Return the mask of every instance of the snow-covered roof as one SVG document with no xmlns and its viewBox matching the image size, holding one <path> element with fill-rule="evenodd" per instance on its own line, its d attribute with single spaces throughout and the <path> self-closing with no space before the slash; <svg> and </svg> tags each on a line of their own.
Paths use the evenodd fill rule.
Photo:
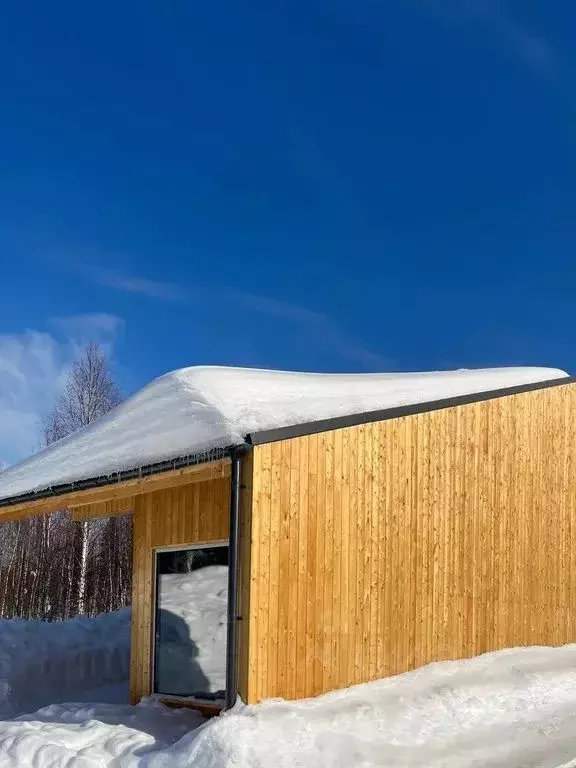
<svg viewBox="0 0 576 768">
<path fill-rule="evenodd" d="M 242 444 L 248 434 L 288 426 L 379 410 L 388 409 L 557 379 L 568 375 L 559 369 L 525 367 L 421 373 L 351 374 L 319 374 L 219 367 L 188 367 L 165 375 L 155 380 L 108 414 L 88 427 L 60 441 L 0 474 L 0 501 L 86 480 L 102 477 L 212 450 Z"/>
</svg>

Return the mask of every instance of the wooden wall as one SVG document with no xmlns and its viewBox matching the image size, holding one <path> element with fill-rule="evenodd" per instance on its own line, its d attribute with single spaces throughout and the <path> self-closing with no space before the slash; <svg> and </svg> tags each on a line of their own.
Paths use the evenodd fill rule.
<svg viewBox="0 0 576 768">
<path fill-rule="evenodd" d="M 254 449 L 249 564 L 250 582 L 242 601 L 243 636 L 248 648 L 241 670 L 241 693 L 248 702 L 271 696 L 302 697 L 416 668 L 434 660 L 466 657 L 509 646 L 576 642 L 576 385 L 563 386 L 260 446 Z"/>
<path fill-rule="evenodd" d="M 154 608 L 154 587 L 153 580 L 154 548 L 159 547 L 205 543 L 227 539 L 229 530 L 229 478 L 194 483 L 190 485 L 149 493 L 135 498 L 134 527 L 132 629 L 131 658 L 131 699 L 135 703 L 142 697 L 151 693 L 152 623 Z"/>
</svg>

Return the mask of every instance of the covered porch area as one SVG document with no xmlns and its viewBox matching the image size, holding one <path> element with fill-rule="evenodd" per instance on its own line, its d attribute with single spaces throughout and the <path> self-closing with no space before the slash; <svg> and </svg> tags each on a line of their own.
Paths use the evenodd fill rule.
<svg viewBox="0 0 576 768">
<path fill-rule="evenodd" d="M 130 672 L 130 700 L 135 704 L 144 696 L 155 695 L 172 706 L 192 705 L 207 714 L 218 712 L 226 704 L 230 614 L 228 598 L 231 491 L 231 458 L 224 455 L 215 459 L 176 468 L 160 467 L 141 470 L 132 477 L 106 478 L 107 482 L 93 481 L 89 487 L 60 488 L 12 500 L 0 507 L 0 522 L 17 520 L 32 515 L 43 515 L 66 510 L 79 522 L 130 514 L 133 520 L 133 550 Z"/>
</svg>

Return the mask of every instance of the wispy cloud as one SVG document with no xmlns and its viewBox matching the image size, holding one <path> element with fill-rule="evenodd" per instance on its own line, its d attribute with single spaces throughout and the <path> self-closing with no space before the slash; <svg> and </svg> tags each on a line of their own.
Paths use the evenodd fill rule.
<svg viewBox="0 0 576 768">
<path fill-rule="evenodd" d="M 125 292 L 141 294 L 170 302 L 174 301 L 214 306 L 229 306 L 283 321 L 289 325 L 301 328 L 311 341 L 338 354 L 344 359 L 369 367 L 381 367 L 387 364 L 386 358 L 367 348 L 345 331 L 328 315 L 292 302 L 225 287 L 202 284 L 188 285 L 180 285 L 170 282 L 160 282 L 138 276 L 124 274 L 114 271 L 90 268 L 83 268 L 83 275 L 95 283 Z"/>
<path fill-rule="evenodd" d="M 126 275 L 113 270 L 89 267 L 82 269 L 93 282 L 117 290 L 169 301 L 181 301 L 187 298 L 179 285 L 175 283 L 154 280 L 131 275 Z"/>
<path fill-rule="evenodd" d="M 229 295 L 236 304 L 245 309 L 265 315 L 282 319 L 286 321 L 300 326 L 324 346 L 330 348 L 348 360 L 370 366 L 381 366 L 386 362 L 383 356 L 365 347 L 339 327 L 331 318 L 324 314 L 290 302 L 244 292 L 228 291 Z"/>
<path fill-rule="evenodd" d="M 501 39 L 502 43 L 515 57 L 521 63 L 533 72 L 539 75 L 549 75 L 555 70 L 557 63 L 557 54 L 551 42 L 547 39 L 532 32 L 523 26 L 519 21 L 506 15 L 499 7 L 489 4 L 481 5 L 478 1 L 473 4 L 475 14 L 487 23 Z"/>
<path fill-rule="evenodd" d="M 547 75 L 551 74 L 556 70 L 558 59 L 557 53 L 550 42 L 544 38 L 535 36 L 530 34 L 517 25 L 512 25 L 507 32 L 507 36 L 513 46 L 518 57 L 528 66 L 537 73 Z"/>
<path fill-rule="evenodd" d="M 41 422 L 53 406 L 64 385 L 67 373 L 81 343 L 89 338 L 95 339 L 107 346 L 110 352 L 122 324 L 121 318 L 103 313 L 99 314 L 57 318 L 52 321 L 54 333 L 27 330 L 20 334 L 0 334 L 0 463 L 12 464 L 38 449 L 41 443 Z"/>
<path fill-rule="evenodd" d="M 68 338 L 83 345 L 88 341 L 96 341 L 110 351 L 124 328 L 124 322 L 122 318 L 109 313 L 90 313 L 78 315 L 51 318 L 50 325 L 62 333 Z"/>
<path fill-rule="evenodd" d="M 446 21 L 459 25 L 471 25 L 475 27 L 481 27 L 498 40 L 505 50 L 527 69 L 539 76 L 549 76 L 556 71 L 558 63 L 558 54 L 550 39 L 530 29 L 519 19 L 512 16 L 498 0 L 432 0 L 425 5 Z"/>
<path fill-rule="evenodd" d="M 60 271 L 75 275 L 93 284 L 110 288 L 115 290 L 161 300 L 178 302 L 187 300 L 185 292 L 178 283 L 158 280 L 127 273 L 115 267 L 102 266 L 98 262 L 102 260 L 102 254 L 96 249 L 79 247 L 76 252 L 66 249 L 61 252 L 46 251 L 37 255 L 38 260 Z"/>
</svg>

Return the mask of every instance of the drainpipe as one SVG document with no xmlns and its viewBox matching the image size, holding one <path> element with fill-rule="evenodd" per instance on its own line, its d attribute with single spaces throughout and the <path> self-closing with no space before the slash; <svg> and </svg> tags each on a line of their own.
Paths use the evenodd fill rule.
<svg viewBox="0 0 576 768">
<path fill-rule="evenodd" d="M 230 450 L 231 464 L 229 542 L 228 591 L 227 626 L 226 675 L 225 710 L 229 709 L 234 706 L 237 696 L 237 635 L 238 605 L 239 561 L 239 521 L 241 482 L 241 458 L 246 449 L 245 447 L 234 447 Z"/>
</svg>

